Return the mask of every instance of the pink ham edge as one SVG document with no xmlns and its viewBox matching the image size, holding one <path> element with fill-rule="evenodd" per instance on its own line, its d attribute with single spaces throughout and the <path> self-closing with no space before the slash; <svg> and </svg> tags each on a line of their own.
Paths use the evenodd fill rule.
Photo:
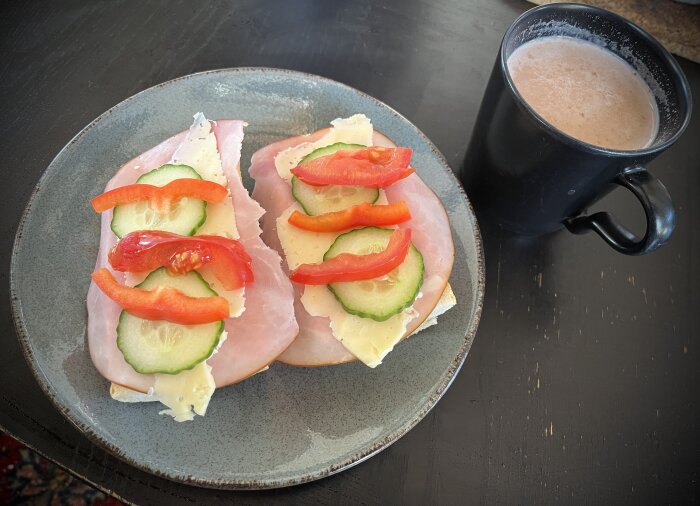
<svg viewBox="0 0 700 506">
<path fill-rule="evenodd" d="M 246 287 L 246 311 L 239 318 L 227 320 L 226 326 L 229 336 L 216 355 L 209 360 L 217 388 L 242 380 L 254 374 L 271 362 L 292 342 L 298 331 L 292 304 L 292 289 L 281 267 L 279 255 L 265 246 L 259 237 L 260 231 L 258 220 L 264 212 L 257 203 L 252 200 L 243 186 L 237 170 L 245 123 L 237 120 L 220 120 L 213 123 L 224 172 L 228 178 L 241 240 L 253 259 L 256 282 Z M 88 344 L 92 360 L 99 372 L 110 381 L 140 391 L 146 391 L 153 385 L 154 377 L 137 373 L 124 360 L 116 345 L 116 326 L 121 309 L 91 283 L 87 296 L 88 318 Z M 124 165 L 108 183 L 106 190 L 132 183 L 142 174 L 169 161 L 188 133 L 184 131 L 167 140 Z M 112 270 L 107 261 L 107 253 L 116 244 L 117 239 L 110 229 L 112 215 L 110 211 L 101 215 L 101 238 L 96 268 L 106 267 Z M 112 271 L 119 282 L 124 282 L 125 274 Z M 266 311 L 249 310 L 264 307 Z"/>
<path fill-rule="evenodd" d="M 214 356 L 209 360 L 217 386 L 227 385 L 245 379 L 276 359 L 294 340 L 299 331 L 294 312 L 292 287 L 282 267 L 280 255 L 264 243 L 260 236 L 261 229 L 258 221 L 266 211 L 252 199 L 243 185 L 236 167 L 239 161 L 242 136 L 242 124 L 239 136 L 232 129 L 232 123 L 241 123 L 228 120 L 219 120 L 213 125 L 223 163 L 223 169 L 229 181 L 241 241 L 252 258 L 255 282 L 245 288 L 246 310 L 240 317 L 227 320 L 225 325 L 230 337 Z"/>
<path fill-rule="evenodd" d="M 437 304 L 451 273 L 454 256 L 454 248 L 449 222 L 444 208 L 439 199 L 417 175 L 413 175 L 385 189 L 389 202 L 405 200 L 413 210 L 420 208 L 420 212 L 413 212 L 414 219 L 400 226 L 413 228 L 413 242 L 423 254 L 426 274 L 422 291 L 423 295 L 413 306 L 420 316 L 409 324 L 408 334 L 412 333 L 429 315 Z M 267 244 L 282 252 L 276 229 L 276 218 L 294 202 L 289 186 L 277 173 L 274 162 L 275 156 L 283 150 L 320 139 L 328 130 L 324 129 L 307 136 L 299 136 L 272 144 L 253 154 L 250 174 L 256 183 L 252 196 L 267 210 L 263 222 L 263 237 Z M 295 285 L 295 306 L 300 332 L 293 344 L 277 359 L 290 365 L 313 366 L 344 363 L 357 359 L 331 334 L 329 318 L 311 316 L 300 302 L 303 286 Z M 375 145 L 391 147 L 396 145 L 388 138 L 375 130 L 373 141 Z"/>
</svg>

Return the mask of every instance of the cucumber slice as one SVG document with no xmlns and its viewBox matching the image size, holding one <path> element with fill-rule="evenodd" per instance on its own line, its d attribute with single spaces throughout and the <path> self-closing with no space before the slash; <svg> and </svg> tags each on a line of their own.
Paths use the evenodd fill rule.
<svg viewBox="0 0 700 506">
<path fill-rule="evenodd" d="M 300 164 L 314 159 L 323 156 L 329 155 L 334 153 L 340 150 L 361 149 L 367 147 L 363 145 L 357 144 L 350 144 L 339 142 L 320 148 L 316 149 L 304 157 L 299 163 Z"/>
<path fill-rule="evenodd" d="M 172 232 L 182 235 L 194 235 L 199 228 L 206 220 L 206 202 L 198 199 L 182 198 L 168 214 L 161 214 L 156 212 L 147 201 L 137 202 L 115 207 L 111 224 L 112 231 L 120 238 L 132 231 L 141 230 L 156 230 Z M 135 183 L 148 184 L 156 186 L 162 186 L 177 179 L 187 178 L 194 179 L 201 179 L 200 175 L 191 167 L 184 165 L 164 165 L 141 176 Z"/>
<path fill-rule="evenodd" d="M 359 186 L 346 186 L 338 185 L 316 186 L 308 185 L 294 176 L 291 181 L 292 193 L 307 214 L 313 216 L 329 212 L 339 211 L 364 202 L 373 203 L 379 198 L 379 189 Z M 300 161 L 300 164 L 318 157 L 328 155 L 343 149 L 360 149 L 366 146 L 354 144 L 335 143 L 312 152 Z"/>
<path fill-rule="evenodd" d="M 419 292 L 423 282 L 424 267 L 422 254 L 412 244 L 403 263 L 385 276 L 368 280 L 332 283 L 327 286 L 347 312 L 354 315 L 379 321 L 384 321 L 412 305 Z M 340 235 L 324 255 L 324 261 L 343 253 L 364 254 L 382 251 L 388 243 L 393 230 L 374 227 L 366 227 Z"/>
<path fill-rule="evenodd" d="M 163 321 L 150 321 L 135 316 L 122 310 L 117 328 L 117 345 L 126 360 L 137 372 L 145 374 L 158 373 L 175 374 L 181 371 L 191 369 L 209 357 L 217 346 L 224 328 L 224 321 L 195 325 L 184 325 Z M 150 274 L 138 287 L 146 289 L 171 286 L 192 297 L 216 296 L 217 294 L 199 274 L 193 271 L 184 275 L 172 276 L 163 267 Z"/>
<path fill-rule="evenodd" d="M 186 165 L 179 165 L 165 164 L 158 168 L 150 171 L 144 174 L 137 179 L 136 183 L 149 184 L 156 186 L 162 186 L 177 179 L 187 178 L 192 179 L 202 179 L 198 172 L 190 166 Z"/>
</svg>

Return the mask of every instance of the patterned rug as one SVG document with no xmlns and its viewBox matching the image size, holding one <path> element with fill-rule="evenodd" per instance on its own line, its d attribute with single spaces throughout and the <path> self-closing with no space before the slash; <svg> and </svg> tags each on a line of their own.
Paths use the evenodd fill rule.
<svg viewBox="0 0 700 506">
<path fill-rule="evenodd" d="M 48 461 L 9 436 L 0 432 L 0 505 L 75 506 L 91 505 L 100 506 L 117 506 L 123 503 L 91 487 L 80 479 L 74 477 L 54 464 Z"/>
</svg>

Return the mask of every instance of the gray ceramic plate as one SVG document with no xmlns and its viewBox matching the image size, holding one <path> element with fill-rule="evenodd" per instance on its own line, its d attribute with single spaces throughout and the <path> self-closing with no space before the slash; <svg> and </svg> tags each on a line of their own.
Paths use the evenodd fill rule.
<svg viewBox="0 0 700 506">
<path fill-rule="evenodd" d="M 354 89 L 325 78 L 282 70 L 246 68 L 204 72 L 171 81 L 140 93 L 109 110 L 80 132 L 54 159 L 39 182 L 20 223 L 12 255 L 11 290 L 17 331 L 28 361 L 39 382 L 60 411 L 90 439 L 138 468 L 175 480 L 208 487 L 252 489 L 286 486 L 314 480 L 345 469 L 384 449 L 419 422 L 445 392 L 466 357 L 478 324 L 484 289 L 483 255 L 476 220 L 463 192 L 439 151 L 414 125 L 387 106 Z M 244 173 L 253 151 L 275 140 L 326 127 L 332 119 L 362 112 L 399 144 L 412 147 L 419 174 L 438 193 L 449 213 L 457 253 L 451 281 L 459 303 L 437 325 L 398 346 L 374 371 L 359 363 L 333 367 L 305 369 L 275 364 L 266 372 L 215 393 L 206 416 L 181 425 L 159 415 L 156 404 L 126 405 L 110 399 L 107 382 L 93 369 L 87 349 L 85 297 L 98 248 L 99 220 L 88 205 L 89 198 L 100 193 L 119 165 L 186 127 L 197 110 L 211 118 L 236 117 L 248 121 L 242 159 Z"/>
</svg>

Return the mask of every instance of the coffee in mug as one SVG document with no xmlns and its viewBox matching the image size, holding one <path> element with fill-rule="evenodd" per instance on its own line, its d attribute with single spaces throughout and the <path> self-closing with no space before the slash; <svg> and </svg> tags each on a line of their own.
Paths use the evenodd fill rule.
<svg viewBox="0 0 700 506">
<path fill-rule="evenodd" d="M 506 32 L 486 88 L 467 153 L 459 175 L 482 223 L 491 221 L 518 234 L 534 236 L 554 232 L 564 227 L 576 234 L 594 231 L 616 250 L 633 255 L 649 253 L 669 240 L 675 224 L 675 212 L 668 190 L 644 166 L 676 142 L 690 122 L 692 103 L 688 82 L 677 62 L 658 41 L 628 20 L 600 8 L 579 4 L 553 3 L 531 9 L 516 20 Z M 615 187 L 625 188 L 635 195 L 645 211 L 647 226 L 643 236 L 637 236 L 608 212 L 588 213 L 588 208 Z"/>
<path fill-rule="evenodd" d="M 510 74 L 517 89 L 528 104 L 551 125 L 569 135 L 589 144 L 616 150 L 634 150 L 646 147 L 655 139 L 658 128 L 658 111 L 653 93 L 634 68 L 617 55 L 591 42 L 564 36 L 552 36 L 532 40 L 517 48 L 509 57 L 507 63 Z"/>
</svg>

